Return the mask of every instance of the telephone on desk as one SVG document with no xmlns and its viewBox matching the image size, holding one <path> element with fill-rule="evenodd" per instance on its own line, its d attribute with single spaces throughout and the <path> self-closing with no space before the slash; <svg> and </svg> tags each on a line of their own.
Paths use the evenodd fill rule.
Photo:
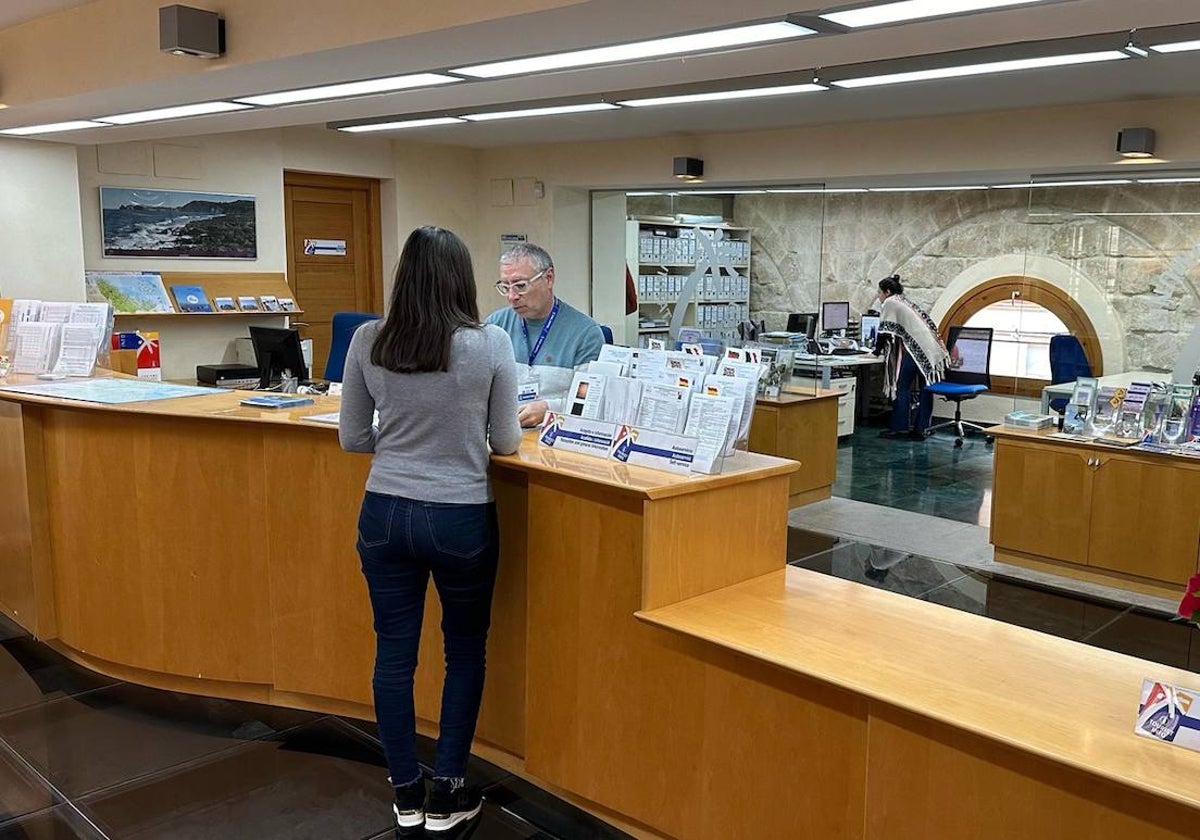
<svg viewBox="0 0 1200 840">
<path fill-rule="evenodd" d="M 852 339 L 835 337 L 821 338 L 816 341 L 818 353 L 826 355 L 857 355 L 861 352 L 858 343 Z"/>
</svg>

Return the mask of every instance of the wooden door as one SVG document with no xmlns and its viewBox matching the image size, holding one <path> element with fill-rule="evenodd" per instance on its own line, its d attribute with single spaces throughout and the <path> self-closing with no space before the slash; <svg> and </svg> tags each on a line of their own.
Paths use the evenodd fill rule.
<svg viewBox="0 0 1200 840">
<path fill-rule="evenodd" d="M 1200 541 L 1200 469 L 1189 464 L 1155 463 L 1143 455 L 1099 454 L 1099 466 L 1094 469 L 1093 496 L 1089 565 L 1154 579 L 1182 584 L 1195 572 Z"/>
<path fill-rule="evenodd" d="M 1087 563 L 1092 489 L 1092 474 L 1086 460 L 1095 454 L 1088 450 L 1071 450 L 1039 444 L 1032 446 L 1000 438 L 996 444 L 993 486 L 991 541 L 998 548 L 1081 564 Z"/>
<path fill-rule="evenodd" d="M 378 180 L 292 172 L 286 172 L 284 177 L 288 280 L 300 308 L 305 312 L 301 334 L 313 340 L 313 369 L 309 374 L 314 380 L 323 376 L 330 345 L 332 315 L 338 311 L 381 312 L 382 300 L 381 234 Z"/>
</svg>

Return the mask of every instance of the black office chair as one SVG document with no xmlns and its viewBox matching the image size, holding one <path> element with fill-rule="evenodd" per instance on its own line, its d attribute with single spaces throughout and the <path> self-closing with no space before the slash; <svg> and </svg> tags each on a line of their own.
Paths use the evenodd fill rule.
<svg viewBox="0 0 1200 840">
<path fill-rule="evenodd" d="M 931 435 L 941 428 L 952 427 L 956 430 L 955 448 L 962 447 L 966 429 L 983 432 L 985 427 L 962 419 L 961 410 L 962 403 L 988 391 L 991 385 L 989 371 L 993 332 L 992 328 L 975 328 L 956 326 L 950 328 L 948 346 L 952 356 L 951 365 L 942 381 L 925 386 L 927 391 L 955 404 L 954 419 L 930 427 L 927 434 Z M 994 440 L 990 436 L 985 439 L 989 446 Z"/>
</svg>

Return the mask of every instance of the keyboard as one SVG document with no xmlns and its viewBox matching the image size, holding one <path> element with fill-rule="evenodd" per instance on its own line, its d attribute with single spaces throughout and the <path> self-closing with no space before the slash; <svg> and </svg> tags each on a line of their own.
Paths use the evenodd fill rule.
<svg viewBox="0 0 1200 840">
<path fill-rule="evenodd" d="M 851 348 L 835 348 L 830 351 L 830 355 L 840 356 L 859 355 L 863 351 Z"/>
</svg>

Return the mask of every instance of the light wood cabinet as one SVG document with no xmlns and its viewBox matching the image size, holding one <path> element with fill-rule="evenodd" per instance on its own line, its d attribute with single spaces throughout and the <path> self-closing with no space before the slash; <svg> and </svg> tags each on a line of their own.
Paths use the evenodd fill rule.
<svg viewBox="0 0 1200 840">
<path fill-rule="evenodd" d="M 1095 571 L 1127 575 L 1181 585 L 1196 571 L 1200 549 L 1200 464 L 1164 455 L 1054 441 L 1035 434 L 1000 431 L 997 436 L 991 540 L 997 549 L 1086 567 Z"/>
</svg>

